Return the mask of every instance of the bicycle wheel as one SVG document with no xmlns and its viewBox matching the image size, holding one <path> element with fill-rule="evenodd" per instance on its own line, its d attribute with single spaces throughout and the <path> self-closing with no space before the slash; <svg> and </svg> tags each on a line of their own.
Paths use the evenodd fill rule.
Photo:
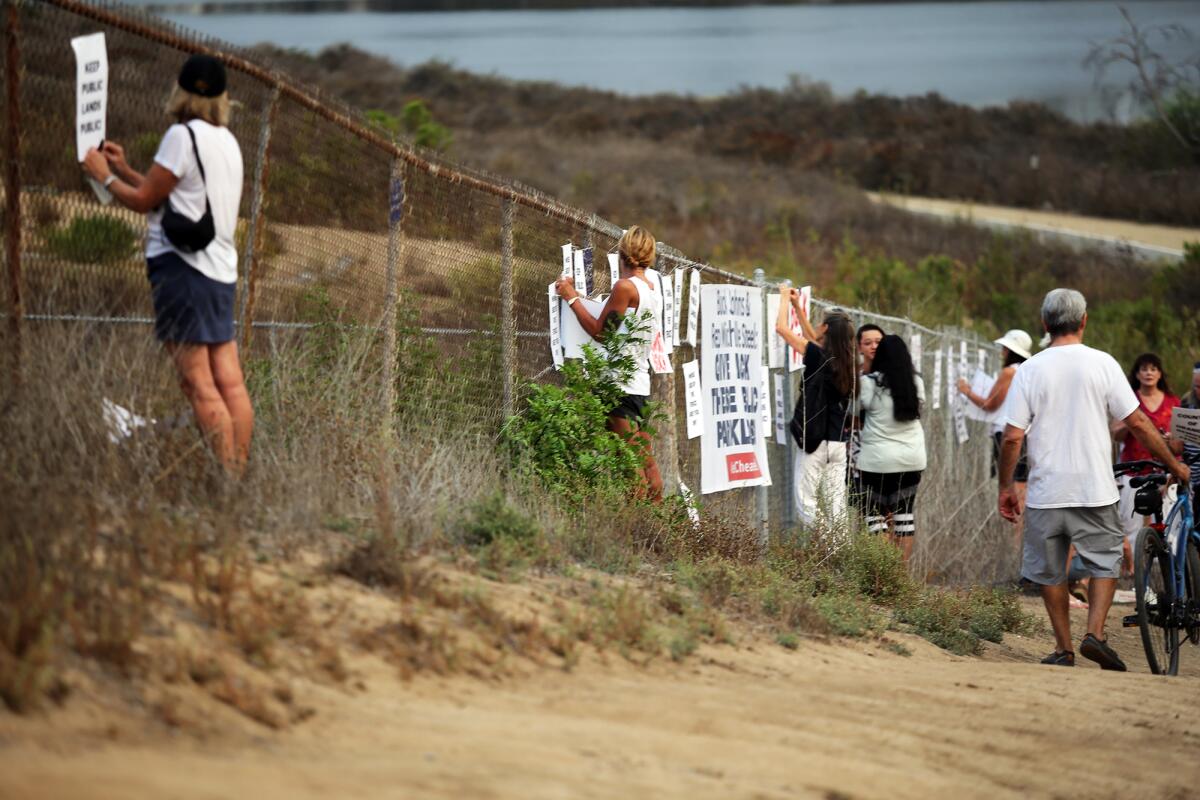
<svg viewBox="0 0 1200 800">
<path fill-rule="evenodd" d="M 1186 551 L 1186 564 L 1187 576 L 1189 619 L 1191 623 L 1187 628 L 1187 638 L 1194 645 L 1200 644 L 1200 543 L 1195 536 L 1190 536 Z"/>
<path fill-rule="evenodd" d="M 1162 537 L 1153 528 L 1145 527 L 1136 535 L 1134 550 L 1134 574 L 1138 624 L 1150 671 L 1155 674 L 1174 675 L 1178 668 L 1178 630 L 1170 624 L 1170 613 L 1174 594 L 1169 555 Z"/>
</svg>

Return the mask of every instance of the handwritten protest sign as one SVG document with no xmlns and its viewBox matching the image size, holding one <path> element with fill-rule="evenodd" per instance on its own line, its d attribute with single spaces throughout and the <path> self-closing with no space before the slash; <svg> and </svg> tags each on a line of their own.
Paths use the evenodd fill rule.
<svg viewBox="0 0 1200 800">
<path fill-rule="evenodd" d="M 697 344 L 698 325 L 701 308 L 701 279 L 699 270 L 693 269 L 690 273 L 688 311 L 687 342 L 693 346 Z"/>
<path fill-rule="evenodd" d="M 914 370 L 918 372 L 922 372 L 922 359 L 923 355 L 922 346 L 922 334 L 918 333 L 913 333 L 910 342 L 910 353 L 913 364 Z"/>
<path fill-rule="evenodd" d="M 788 346 L 788 364 L 789 372 L 794 372 L 803 368 L 803 362 L 804 352 Z M 800 289 L 799 304 L 805 318 L 810 320 L 812 287 L 805 286 Z M 802 336 L 803 329 L 800 319 L 800 315 L 794 307 L 789 307 L 789 327 L 797 336 Z"/>
<path fill-rule="evenodd" d="M 1188 409 L 1177 407 L 1173 409 L 1170 429 L 1172 437 L 1187 444 L 1200 446 L 1200 410 Z"/>
<path fill-rule="evenodd" d="M 575 289 L 578 294 L 585 297 L 590 296 L 588 276 L 588 269 L 590 258 L 590 253 L 591 247 L 586 249 L 577 249 L 573 251 L 573 276 Z"/>
<path fill-rule="evenodd" d="M 970 381 L 970 388 L 975 395 L 986 398 L 990 394 L 996 378 L 981 370 L 976 370 Z M 967 418 L 978 421 L 992 423 L 999 415 L 999 410 L 988 412 L 980 408 L 964 396 L 964 406 Z"/>
<path fill-rule="evenodd" d="M 772 292 L 767 295 L 767 332 L 766 336 L 769 368 L 774 369 L 783 368 L 787 358 L 787 345 L 785 341 L 775 328 L 779 312 L 779 308 L 782 298 L 778 293 Z"/>
<path fill-rule="evenodd" d="M 704 390 L 704 432 L 702 439 L 701 492 L 705 494 L 746 486 L 769 485 L 766 451 L 766 432 L 762 426 L 760 406 L 764 399 L 761 395 L 762 300 L 760 288 L 732 285 L 707 285 L 702 288 L 701 313 L 703 323 L 701 379 Z"/>
<path fill-rule="evenodd" d="M 554 365 L 556 369 L 561 368 L 564 362 L 563 351 L 561 339 L 560 316 L 560 299 L 556 290 L 556 285 L 552 283 L 548 287 L 548 299 L 550 347 Z"/>
<path fill-rule="evenodd" d="M 773 419 L 771 404 L 771 398 L 772 390 L 770 384 L 770 371 L 763 366 L 760 370 L 761 381 L 760 390 L 761 426 L 760 429 L 763 437 L 769 437 L 772 429 Z"/>
<path fill-rule="evenodd" d="M 610 274 L 610 289 L 615 286 L 619 279 L 619 256 L 615 253 L 609 253 L 607 256 Z"/>
<path fill-rule="evenodd" d="M 675 274 L 674 278 L 673 297 L 673 346 L 678 347 L 681 343 L 681 330 L 683 299 L 684 282 L 686 273 L 679 269 Z"/>
<path fill-rule="evenodd" d="M 692 439 L 703 434 L 703 402 L 699 364 L 694 360 L 681 365 L 685 386 L 685 401 L 687 438 Z"/>
<path fill-rule="evenodd" d="M 933 352 L 934 358 L 934 365 L 932 391 L 932 408 L 937 411 L 941 406 L 941 388 L 943 373 L 943 352 L 940 348 Z"/>
<path fill-rule="evenodd" d="M 562 258 L 562 268 L 560 276 L 564 278 L 572 276 L 574 271 L 573 264 L 573 246 L 570 242 L 561 246 Z"/>
<path fill-rule="evenodd" d="M 775 435 L 776 444 L 784 446 L 788 444 L 788 434 L 785 404 L 785 381 L 789 379 L 787 375 L 775 374 L 774 379 L 775 411 L 774 415 Z"/>
</svg>

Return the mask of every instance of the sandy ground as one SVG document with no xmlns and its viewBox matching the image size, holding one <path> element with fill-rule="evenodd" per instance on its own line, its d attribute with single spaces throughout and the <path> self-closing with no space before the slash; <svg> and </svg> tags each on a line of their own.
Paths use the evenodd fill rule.
<svg viewBox="0 0 1200 800">
<path fill-rule="evenodd" d="M 793 652 L 766 640 L 703 648 L 680 665 L 664 660 L 640 667 L 614 654 L 587 657 L 573 672 L 529 666 L 522 674 L 494 682 L 467 677 L 399 679 L 394 668 L 372 658 L 355 662 L 356 687 L 305 686 L 316 715 L 285 733 L 250 725 L 213 738 L 155 729 L 113 714 L 103 695 L 39 718 L 0 717 L 0 798 L 258 798 L 609 798 L 613 797 L 816 798 L 998 797 L 1181 798 L 1200 796 L 1200 649 L 1190 647 L 1183 653 L 1184 678 L 1105 673 L 1088 664 L 1070 670 L 1031 663 L 1050 648 L 1046 638 L 1009 637 L 980 659 L 956 658 L 914 637 L 899 637 L 913 654 L 901 656 L 875 643 L 805 641 Z M 1136 631 L 1113 630 L 1113 639 L 1132 668 L 1146 670 Z"/>
<path fill-rule="evenodd" d="M 1200 242 L 1200 230 L 1147 224 L 1102 218 L 1079 216 L 1065 213 L 986 205 L 954 201 L 867 192 L 868 197 L 875 203 L 884 203 L 919 213 L 950 218 L 958 217 L 1007 226 L 1024 227 L 1037 231 L 1075 235 L 1103 242 L 1124 242 L 1138 244 L 1150 249 L 1161 249 L 1164 254 L 1181 254 L 1185 242 Z"/>
</svg>

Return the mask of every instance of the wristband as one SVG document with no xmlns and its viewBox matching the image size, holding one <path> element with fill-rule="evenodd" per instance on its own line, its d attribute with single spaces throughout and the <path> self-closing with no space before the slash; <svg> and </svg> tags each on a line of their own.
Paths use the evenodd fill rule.
<svg viewBox="0 0 1200 800">
<path fill-rule="evenodd" d="M 115 173 L 110 173 L 110 175 L 104 179 L 103 183 L 103 187 L 107 189 L 114 182 L 118 179 Z"/>
<path fill-rule="evenodd" d="M 567 301 L 568 307 L 572 306 L 575 302 L 579 300 L 579 296 L 578 295 L 571 298 Z"/>
</svg>

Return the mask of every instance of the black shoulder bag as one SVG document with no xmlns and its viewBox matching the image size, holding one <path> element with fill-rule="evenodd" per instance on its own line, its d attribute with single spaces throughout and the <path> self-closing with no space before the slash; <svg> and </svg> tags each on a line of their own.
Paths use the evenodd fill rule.
<svg viewBox="0 0 1200 800">
<path fill-rule="evenodd" d="M 164 210 L 161 224 L 164 234 L 170 243 L 181 252 L 192 253 L 204 250 L 215 239 L 215 226 L 207 193 L 206 178 L 193 131 L 189 125 L 185 125 L 192 144 L 197 163 L 205 189 L 205 212 L 199 220 L 193 220 L 175 210 L 168 197 Z"/>
</svg>

